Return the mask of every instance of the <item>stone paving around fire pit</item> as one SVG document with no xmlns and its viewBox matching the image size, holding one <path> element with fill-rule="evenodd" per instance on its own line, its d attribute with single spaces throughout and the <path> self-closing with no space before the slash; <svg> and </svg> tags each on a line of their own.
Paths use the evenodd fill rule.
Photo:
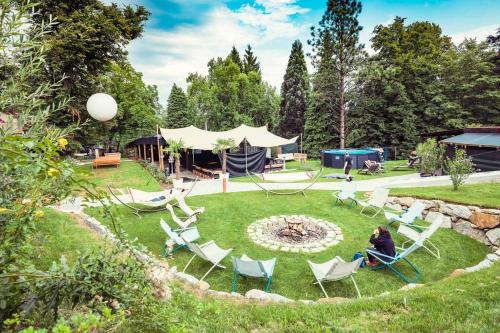
<svg viewBox="0 0 500 333">
<path fill-rule="evenodd" d="M 278 250 L 286 252 L 299 253 L 315 253 L 323 251 L 344 239 L 340 228 L 336 225 L 327 221 L 303 215 L 279 215 L 259 220 L 248 226 L 247 232 L 251 240 L 257 244 L 271 250 Z M 285 231 L 289 227 L 287 221 L 299 221 L 303 222 L 304 234 L 291 236 Z"/>
</svg>

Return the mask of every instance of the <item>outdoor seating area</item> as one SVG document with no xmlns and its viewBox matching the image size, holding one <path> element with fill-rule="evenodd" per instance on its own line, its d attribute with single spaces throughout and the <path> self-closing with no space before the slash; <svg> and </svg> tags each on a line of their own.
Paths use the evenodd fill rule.
<svg viewBox="0 0 500 333">
<path fill-rule="evenodd" d="M 119 167 L 121 159 L 121 154 L 119 153 L 108 153 L 104 156 L 95 158 L 92 162 L 93 168 L 97 169 L 100 166 L 114 166 Z"/>
</svg>

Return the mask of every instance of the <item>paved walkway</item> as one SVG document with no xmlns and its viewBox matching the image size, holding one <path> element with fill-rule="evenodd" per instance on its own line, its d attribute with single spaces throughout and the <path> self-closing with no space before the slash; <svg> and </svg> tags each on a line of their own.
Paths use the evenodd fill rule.
<svg viewBox="0 0 500 333">
<path fill-rule="evenodd" d="M 416 173 L 407 175 L 390 177 L 376 178 L 369 180 L 356 181 L 356 188 L 360 191 L 370 191 L 380 187 L 389 187 L 391 188 L 432 186 L 451 185 L 450 176 L 422 177 Z M 199 180 L 190 195 L 201 195 L 212 194 L 221 192 L 221 187 L 220 180 Z M 476 183 L 482 183 L 494 181 L 500 181 L 500 171 L 494 171 L 492 172 L 485 172 L 472 174 L 465 182 L 469 184 Z M 278 183 L 259 183 L 262 187 L 272 190 L 293 190 L 302 189 L 309 185 L 306 183 Z M 258 186 L 253 183 L 234 182 L 228 181 L 228 192 L 239 192 L 261 190 Z M 309 189 L 314 190 L 335 190 L 340 188 L 342 181 L 335 182 L 318 182 Z"/>
</svg>

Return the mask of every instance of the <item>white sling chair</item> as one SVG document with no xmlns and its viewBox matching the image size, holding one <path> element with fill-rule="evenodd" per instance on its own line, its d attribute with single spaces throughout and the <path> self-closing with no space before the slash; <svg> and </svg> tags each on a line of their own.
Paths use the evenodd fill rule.
<svg viewBox="0 0 500 333">
<path fill-rule="evenodd" d="M 225 269 L 226 267 L 219 264 L 233 249 L 223 249 L 216 245 L 213 240 L 201 245 L 198 245 L 194 243 L 191 243 L 185 240 L 188 248 L 194 253 L 193 257 L 189 260 L 184 269 L 183 274 L 196 256 L 197 256 L 206 261 L 208 261 L 213 264 L 211 267 L 200 280 L 201 282 L 215 267 L 219 267 Z"/>
<path fill-rule="evenodd" d="M 249 257 L 245 254 L 244 254 L 239 258 L 233 256 L 231 257 L 233 266 L 234 274 L 232 285 L 232 291 L 235 292 L 237 288 L 237 282 L 239 275 L 258 278 L 263 278 L 267 280 L 264 290 L 266 292 L 268 292 L 272 281 L 272 277 L 276 261 L 276 257 L 269 260 L 254 260 Z"/>
<path fill-rule="evenodd" d="M 175 212 L 173 208 L 170 204 L 166 204 L 168 205 L 166 206 L 170 213 L 173 220 L 180 228 L 175 230 L 177 231 L 182 230 L 186 230 L 191 224 L 196 222 L 198 220 L 197 219 L 196 215 L 194 215 L 183 218 L 178 217 Z"/>
<path fill-rule="evenodd" d="M 416 230 L 416 228 L 413 228 L 404 224 L 400 225 L 397 231 L 398 234 L 405 236 L 408 240 L 402 243 L 402 248 L 405 249 L 405 243 L 412 242 L 417 243 L 428 251 L 432 255 L 439 259 L 440 259 L 440 253 L 438 248 L 430 241 L 430 237 L 438 230 L 442 223 L 442 218 L 437 218 L 430 226 L 426 227 L 418 226 L 418 229 L 422 229 L 423 231 Z M 432 249 L 428 248 L 426 244 L 428 244 Z"/>
<path fill-rule="evenodd" d="M 182 193 L 178 193 L 175 198 L 176 198 L 178 205 L 179 208 L 189 217 L 203 213 L 205 209 L 204 207 L 195 207 L 194 211 L 192 208 L 188 206 L 184 199 L 184 197 Z"/>
<path fill-rule="evenodd" d="M 353 277 L 353 274 L 356 273 L 360 266 L 363 258 L 359 258 L 352 262 L 346 262 L 338 256 L 331 260 L 321 264 L 317 264 L 307 259 L 307 261 L 316 279 L 315 284 L 319 284 L 320 287 L 327 298 L 329 297 L 322 284 L 322 282 L 332 281 L 336 281 L 344 279 L 350 277 L 353 282 L 357 292 L 358 298 L 362 298 L 358 287 Z"/>
<path fill-rule="evenodd" d="M 167 203 L 175 198 L 177 194 L 175 191 L 165 190 L 167 191 L 153 192 L 146 192 L 131 188 L 128 188 L 128 191 L 133 203 L 147 206 L 152 207 L 156 207 L 165 206 Z"/>
<path fill-rule="evenodd" d="M 385 212 L 384 214 L 390 225 L 395 222 L 399 222 L 406 225 L 412 225 L 415 220 L 420 217 L 425 208 L 425 204 L 422 202 L 417 200 L 409 207 L 407 211 L 401 214 L 397 214 L 392 212 Z"/>
<path fill-rule="evenodd" d="M 389 194 L 389 189 L 383 188 L 378 188 L 374 190 L 371 198 L 366 201 L 356 201 L 363 207 L 359 214 L 372 218 L 382 211 L 387 201 Z M 363 213 L 365 209 L 372 207 L 375 210 L 374 214 L 370 216 L 365 213 Z"/>
<path fill-rule="evenodd" d="M 185 229 L 180 233 L 175 232 L 163 219 L 160 219 L 160 225 L 167 235 L 171 241 L 178 245 L 169 252 L 167 248 L 167 240 L 163 247 L 163 253 L 165 257 L 178 251 L 181 249 L 186 247 L 186 242 L 184 241 L 192 242 L 200 238 L 200 236 L 197 228 L 195 227 Z"/>
<path fill-rule="evenodd" d="M 335 204 L 338 203 L 344 203 L 344 200 L 351 200 L 349 207 L 353 206 L 352 205 L 357 203 L 356 200 L 355 196 L 356 188 L 355 182 L 342 182 L 340 190 L 336 191 L 332 193 L 335 199 Z"/>
</svg>

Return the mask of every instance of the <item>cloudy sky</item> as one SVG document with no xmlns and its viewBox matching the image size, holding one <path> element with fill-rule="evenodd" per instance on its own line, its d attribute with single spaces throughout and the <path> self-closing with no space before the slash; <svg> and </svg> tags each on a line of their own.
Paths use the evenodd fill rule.
<svg viewBox="0 0 500 333">
<path fill-rule="evenodd" d="M 209 59 L 219 56 L 226 56 L 234 44 L 242 54 L 247 44 L 251 44 L 260 62 L 264 79 L 276 87 L 280 86 L 285 70 L 292 42 L 299 38 L 305 45 L 309 35 L 309 28 L 320 20 L 325 8 L 326 0 L 109 0 L 121 4 L 143 5 L 152 13 L 142 38 L 131 43 L 129 47 L 130 59 L 134 67 L 143 73 L 146 83 L 158 85 L 161 104 L 165 103 L 173 83 L 186 87 L 185 79 L 190 72 L 206 73 L 206 65 Z M 500 26 L 500 0 L 364 0 L 362 14 L 358 17 L 363 28 L 360 38 L 369 48 L 369 38 L 376 24 L 389 24 L 395 16 L 407 17 L 407 22 L 422 20 L 438 23 L 446 34 L 452 37 L 454 42 L 459 42 L 466 37 L 474 37 L 482 40 Z"/>
</svg>

